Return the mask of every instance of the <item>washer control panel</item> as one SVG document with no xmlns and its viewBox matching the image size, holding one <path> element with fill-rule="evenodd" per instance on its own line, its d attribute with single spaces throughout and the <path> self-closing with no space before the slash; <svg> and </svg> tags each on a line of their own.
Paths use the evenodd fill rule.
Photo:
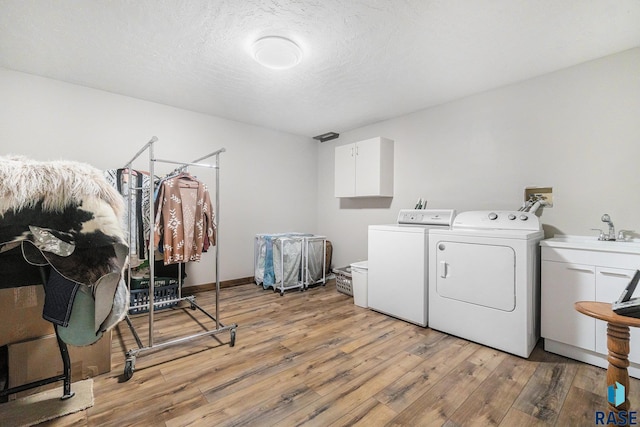
<svg viewBox="0 0 640 427">
<path fill-rule="evenodd" d="M 525 230 L 531 230 L 536 231 L 542 229 L 539 219 L 535 214 L 519 211 L 469 211 L 460 213 L 456 216 L 452 228 L 504 229 Z"/>
<path fill-rule="evenodd" d="M 397 222 L 400 224 L 429 225 L 451 225 L 455 216 L 455 210 L 449 209 L 403 209 L 399 211 Z"/>
</svg>

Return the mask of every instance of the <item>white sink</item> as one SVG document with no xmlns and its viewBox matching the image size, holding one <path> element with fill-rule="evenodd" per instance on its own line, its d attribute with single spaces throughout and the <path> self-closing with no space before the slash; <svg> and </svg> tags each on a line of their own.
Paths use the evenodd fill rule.
<svg viewBox="0 0 640 427">
<path fill-rule="evenodd" d="M 540 243 L 541 246 L 578 249 L 589 250 L 593 250 L 609 252 L 640 254 L 640 240 L 636 239 L 631 239 L 623 241 L 601 241 L 596 238 L 598 237 L 588 236 L 557 235 L 552 238 L 543 240 Z"/>
</svg>

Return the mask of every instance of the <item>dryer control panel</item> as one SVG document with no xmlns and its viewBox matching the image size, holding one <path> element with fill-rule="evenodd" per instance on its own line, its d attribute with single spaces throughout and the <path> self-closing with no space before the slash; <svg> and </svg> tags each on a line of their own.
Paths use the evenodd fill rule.
<svg viewBox="0 0 640 427">
<path fill-rule="evenodd" d="M 536 215 L 528 212 L 516 211 L 469 211 L 458 214 L 455 219 L 452 228 L 457 229 L 469 228 L 478 229 L 493 229 L 524 230 L 537 231 L 542 229 L 539 219 Z"/>
</svg>

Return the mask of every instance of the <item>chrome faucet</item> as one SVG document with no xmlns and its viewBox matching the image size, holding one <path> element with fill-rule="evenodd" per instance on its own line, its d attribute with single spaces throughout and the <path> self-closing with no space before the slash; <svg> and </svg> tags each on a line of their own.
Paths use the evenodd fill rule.
<svg viewBox="0 0 640 427">
<path fill-rule="evenodd" d="M 605 214 L 601 217 L 601 221 L 607 223 L 609 227 L 609 231 L 608 234 L 601 233 L 599 240 L 614 241 L 616 240 L 616 237 L 614 225 L 609 215 Z"/>
</svg>

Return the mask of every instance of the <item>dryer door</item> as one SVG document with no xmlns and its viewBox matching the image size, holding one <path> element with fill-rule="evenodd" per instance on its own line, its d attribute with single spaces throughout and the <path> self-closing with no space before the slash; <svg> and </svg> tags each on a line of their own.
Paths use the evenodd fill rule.
<svg viewBox="0 0 640 427">
<path fill-rule="evenodd" d="M 439 296 L 473 304 L 506 311 L 513 311 L 515 307 L 515 251 L 509 246 L 443 241 L 439 241 L 437 245 L 436 256 L 438 270 L 437 275 L 436 289 Z"/>
</svg>

